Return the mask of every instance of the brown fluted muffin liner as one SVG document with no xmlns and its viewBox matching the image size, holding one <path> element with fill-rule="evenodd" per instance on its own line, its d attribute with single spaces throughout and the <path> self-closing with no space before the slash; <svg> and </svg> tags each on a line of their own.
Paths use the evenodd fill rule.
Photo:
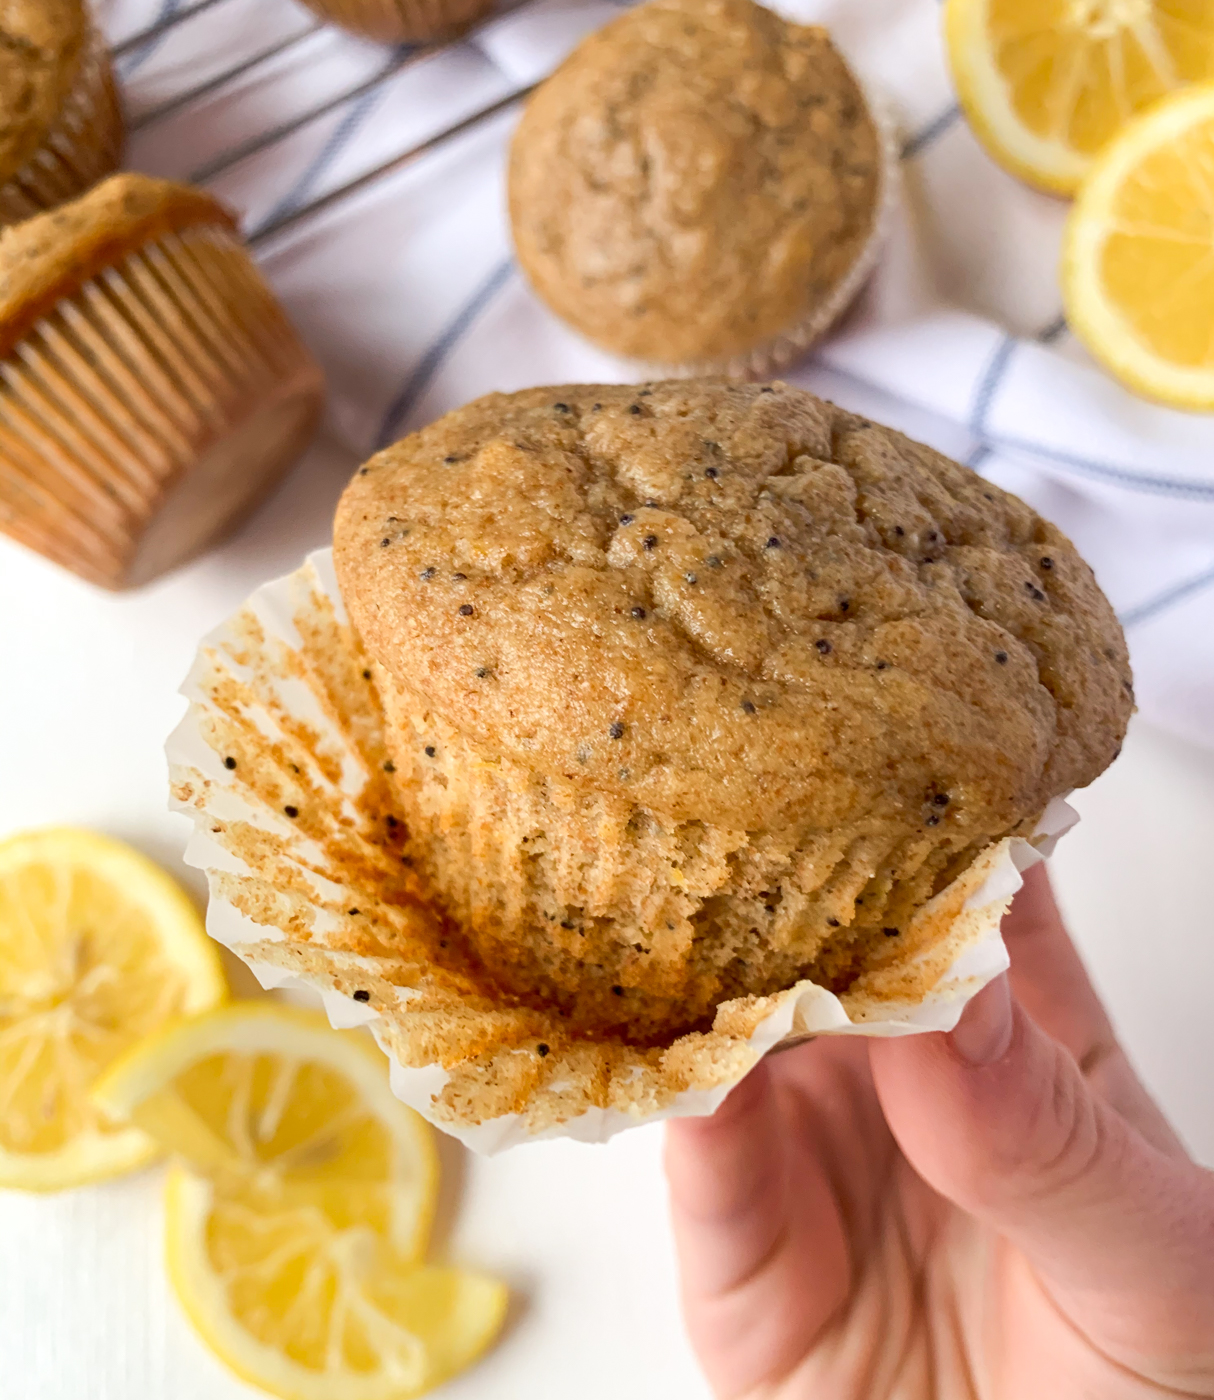
<svg viewBox="0 0 1214 1400">
<path fill-rule="evenodd" d="M 0 363 L 0 530 L 90 581 L 112 588 L 138 585 L 198 554 L 253 509 L 302 450 L 314 431 L 322 403 L 322 376 L 233 231 L 220 224 L 164 233 L 92 277 L 36 321 Z"/>
<path fill-rule="evenodd" d="M 0 184 L 0 225 L 18 222 L 70 200 L 118 168 L 124 136 L 122 113 L 105 41 L 97 29 L 91 29 L 74 86 L 41 145 L 16 173 Z"/>
<path fill-rule="evenodd" d="M 493 0 L 302 0 L 314 13 L 356 34 L 383 43 L 424 42 L 457 32 L 493 9 Z"/>
</svg>

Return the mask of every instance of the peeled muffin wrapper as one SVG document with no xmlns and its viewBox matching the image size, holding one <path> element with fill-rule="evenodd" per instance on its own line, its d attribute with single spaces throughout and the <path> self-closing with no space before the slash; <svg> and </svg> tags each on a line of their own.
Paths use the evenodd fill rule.
<svg viewBox="0 0 1214 1400">
<path fill-rule="evenodd" d="M 420 42 L 455 33 L 492 9 L 494 0 L 302 0 L 305 5 L 323 18 L 358 35 L 382 43 Z"/>
<path fill-rule="evenodd" d="M 123 118 L 105 40 L 97 28 L 90 28 L 77 77 L 58 115 L 39 147 L 0 186 L 0 225 L 22 221 L 76 197 L 118 168 L 124 137 Z"/>
<path fill-rule="evenodd" d="M 0 530 L 91 582 L 114 588 L 136 586 L 194 557 L 251 511 L 305 447 L 316 427 L 324 399 L 321 371 L 292 328 L 234 230 L 216 222 L 168 232 L 136 248 L 52 307 L 0 361 Z"/>
<path fill-rule="evenodd" d="M 766 1052 L 820 1034 L 899 1035 L 954 1027 L 967 1000 L 1009 965 L 998 927 L 1025 868 L 1042 857 L 1076 817 L 1060 798 L 1048 806 L 1032 843 L 1013 837 L 994 844 L 917 915 L 841 996 L 807 980 L 774 995 L 721 1002 L 711 1028 L 650 1048 L 583 1036 L 555 1011 L 523 1006 L 494 987 L 462 951 L 464 941 L 425 900 L 410 862 L 407 812 L 399 807 L 371 665 L 348 622 L 327 549 L 312 555 L 301 569 L 260 589 L 203 642 L 183 689 L 190 709 L 167 743 L 174 804 L 195 822 L 185 860 L 208 874 L 208 931 L 244 960 L 265 987 L 304 986 L 320 993 L 334 1026 L 368 1025 L 390 1060 L 393 1092 L 441 1129 L 483 1153 L 550 1136 L 602 1142 L 625 1127 L 664 1117 L 709 1114 Z"/>
</svg>

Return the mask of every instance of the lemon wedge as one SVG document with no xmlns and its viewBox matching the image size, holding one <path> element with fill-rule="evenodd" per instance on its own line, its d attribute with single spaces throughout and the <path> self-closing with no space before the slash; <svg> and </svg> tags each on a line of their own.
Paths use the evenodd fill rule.
<svg viewBox="0 0 1214 1400">
<path fill-rule="evenodd" d="M 961 105 L 977 136 L 1002 166 L 1034 185 L 1057 193 L 1072 194 L 1088 171 L 1094 158 L 1132 117 L 1177 88 L 1214 78 L 1214 0 L 948 0 L 945 16 L 947 49 Z"/>
<path fill-rule="evenodd" d="M 166 1251 L 170 1278 L 188 1316 L 207 1345 L 242 1378 L 288 1400 L 399 1400 L 421 1394 L 469 1364 L 494 1339 L 504 1316 L 507 1290 L 496 1281 L 454 1269 L 421 1267 L 437 1191 L 437 1158 L 429 1125 L 391 1094 L 385 1058 L 361 1034 L 331 1030 L 321 1017 L 268 1001 L 238 1003 L 173 1027 L 127 1054 L 96 1086 L 95 1096 L 110 1114 L 129 1119 L 185 1159 L 170 1172 L 166 1197 Z"/>
<path fill-rule="evenodd" d="M 116 841 L 80 829 L 54 828 L 19 835 L 0 842 L 0 1186 L 47 1192 L 101 1179 L 141 1166 L 159 1153 L 158 1143 L 137 1128 L 110 1124 L 89 1099 L 89 1089 L 98 1074 L 134 1042 L 174 1017 L 214 1006 L 227 996 L 219 958 L 190 899 L 167 874 L 134 850 Z"/>
<path fill-rule="evenodd" d="M 1174 95 L 1131 123 L 1100 157 L 1071 211 L 1064 246 L 1062 280 L 1068 323 L 1091 352 L 1131 389 L 1149 398 L 1184 409 L 1214 411 L 1214 85 L 1202 85 Z"/>
</svg>

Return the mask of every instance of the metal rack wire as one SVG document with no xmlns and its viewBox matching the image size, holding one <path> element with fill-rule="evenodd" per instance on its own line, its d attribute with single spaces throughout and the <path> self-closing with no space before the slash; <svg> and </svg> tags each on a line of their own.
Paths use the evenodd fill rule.
<svg viewBox="0 0 1214 1400">
<path fill-rule="evenodd" d="M 473 36 L 501 17 L 526 8 L 536 0 L 511 0 L 452 40 L 389 50 L 386 62 L 374 75 L 234 148 L 190 174 L 190 183 L 203 185 L 247 159 L 277 145 L 305 127 L 361 99 L 406 70 Z M 249 244 L 258 249 L 279 235 L 334 207 L 492 119 L 531 93 L 538 82 L 520 88 L 452 124 L 338 188 L 269 219 L 248 236 Z M 318 21 L 254 54 L 142 114 L 131 127 L 139 130 L 248 75 L 329 27 Z M 117 61 L 158 42 L 194 18 L 221 5 L 226 0 L 199 0 L 112 46 L 111 53 Z"/>
</svg>

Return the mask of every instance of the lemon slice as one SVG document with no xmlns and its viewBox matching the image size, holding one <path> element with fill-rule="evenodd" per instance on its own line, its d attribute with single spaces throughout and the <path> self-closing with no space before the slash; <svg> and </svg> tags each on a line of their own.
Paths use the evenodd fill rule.
<svg viewBox="0 0 1214 1400">
<path fill-rule="evenodd" d="M 397 1400 L 420 1394 L 468 1364 L 489 1344 L 501 1325 L 507 1292 L 495 1281 L 452 1269 L 420 1267 L 438 1189 L 436 1156 L 430 1127 L 391 1094 L 385 1058 L 361 1034 L 332 1031 L 320 1017 L 267 1001 L 240 1003 L 178 1025 L 134 1050 L 99 1083 L 94 1094 L 110 1113 L 129 1119 L 181 1153 L 188 1165 L 171 1171 L 166 1199 L 166 1246 L 170 1277 L 189 1319 L 212 1350 L 242 1378 L 290 1400 Z"/>
<path fill-rule="evenodd" d="M 1101 156 L 1071 212 L 1064 246 L 1062 280 L 1068 322 L 1094 356 L 1135 392 L 1189 410 L 1214 411 L 1214 86 L 1205 85 L 1180 92 L 1131 123 Z"/>
<path fill-rule="evenodd" d="M 227 995 L 219 958 L 190 899 L 166 873 L 126 845 L 86 831 L 57 827 L 0 841 L 0 1186 L 49 1191 L 100 1179 L 138 1167 L 157 1155 L 159 1146 L 139 1129 L 109 1123 L 90 1101 L 88 1089 L 100 1072 L 135 1041 L 175 1016 L 215 1006 Z"/>
<path fill-rule="evenodd" d="M 945 19 L 947 46 L 960 102 L 976 134 L 999 164 L 1033 184 L 1058 193 L 1073 193 L 1097 154 L 1131 117 L 1179 87 L 1214 78 L 1214 0 L 948 0 Z"/>
</svg>

